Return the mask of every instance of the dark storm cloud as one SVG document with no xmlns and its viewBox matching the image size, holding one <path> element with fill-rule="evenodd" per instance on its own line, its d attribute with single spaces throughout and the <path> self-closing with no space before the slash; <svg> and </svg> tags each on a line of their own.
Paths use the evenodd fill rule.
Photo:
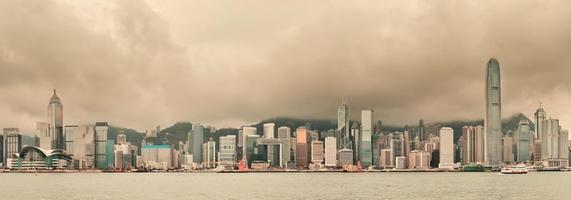
<svg viewBox="0 0 571 200">
<path fill-rule="evenodd" d="M 561 118 L 564 125 L 571 121 L 569 102 L 571 98 L 571 82 L 568 77 L 571 70 L 571 25 L 567 22 L 571 15 L 571 2 L 559 1 L 292 1 L 287 3 L 280 1 L 146 1 L 123 0 L 119 1 L 8 1 L 0 3 L 0 62 L 2 74 L 0 81 L 0 109 L 5 110 L 0 116 L 1 125 L 27 127 L 45 118 L 45 108 L 52 88 L 57 88 L 64 102 L 66 123 L 84 123 L 100 120 L 141 129 L 159 124 L 164 125 L 180 120 L 198 121 L 219 126 L 236 126 L 269 117 L 286 116 L 313 118 L 334 118 L 342 96 L 347 97 L 356 120 L 360 109 L 375 109 L 377 118 L 392 124 L 414 123 L 419 117 L 431 121 L 465 118 L 483 118 L 484 66 L 490 57 L 498 57 L 502 68 L 504 115 L 517 112 L 532 113 L 540 97 L 552 116 Z"/>
</svg>

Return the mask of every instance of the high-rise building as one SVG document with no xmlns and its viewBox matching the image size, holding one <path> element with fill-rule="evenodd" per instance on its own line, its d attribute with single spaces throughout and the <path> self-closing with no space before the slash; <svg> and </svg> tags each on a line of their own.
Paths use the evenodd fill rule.
<svg viewBox="0 0 571 200">
<path fill-rule="evenodd" d="M 3 159 L 4 166 L 7 166 L 7 159 L 11 157 L 12 157 L 13 154 L 18 154 L 22 147 L 22 136 L 18 128 L 5 128 L 3 129 L 4 147 L 4 152 Z"/>
<path fill-rule="evenodd" d="M 65 141 L 65 145 L 66 153 L 69 155 L 73 155 L 74 153 L 74 141 L 77 136 L 79 128 L 77 125 L 66 125 L 64 128 Z"/>
<path fill-rule="evenodd" d="M 353 143 L 351 146 L 354 148 L 352 149 L 354 154 L 353 159 L 354 157 L 354 163 L 356 163 L 360 162 L 361 155 L 360 157 L 361 149 L 361 140 L 360 127 L 358 123 L 353 123 L 351 126 L 351 135 Z"/>
<path fill-rule="evenodd" d="M 49 130 L 51 133 L 51 138 L 50 138 L 52 146 L 48 149 L 65 149 L 63 130 L 63 106 L 60 99 L 57 95 L 54 88 L 53 93 L 47 108 L 48 114 L 48 118 L 50 126 Z"/>
<path fill-rule="evenodd" d="M 217 161 L 217 153 L 215 140 L 214 142 L 212 138 L 210 138 L 209 141 L 205 142 L 202 146 L 202 150 L 203 156 L 202 154 L 203 161 L 202 163 L 204 168 L 214 168 L 218 165 L 216 165 Z"/>
<path fill-rule="evenodd" d="M 464 126 L 462 134 L 462 164 L 479 163 L 484 163 L 484 130 L 483 126 Z"/>
<path fill-rule="evenodd" d="M 246 161 L 248 164 L 249 167 L 253 161 L 256 160 L 257 151 L 256 144 L 257 140 L 261 137 L 259 135 L 255 134 L 251 134 L 249 135 L 245 135 L 245 140 L 243 145 L 244 150 L 243 153 L 243 157 L 242 159 Z"/>
<path fill-rule="evenodd" d="M 50 124 L 46 122 L 37 122 L 36 127 L 36 133 L 40 140 L 40 145 L 38 146 L 42 149 L 52 149 L 53 145 L 52 141 L 52 131 L 50 131 Z"/>
<path fill-rule="evenodd" d="M 227 168 L 232 168 L 235 164 L 237 159 L 236 156 L 236 135 L 226 135 L 228 136 L 224 136 L 220 137 L 219 148 L 220 153 L 219 158 L 220 165 L 222 165 L 226 167 Z"/>
<path fill-rule="evenodd" d="M 561 130 L 560 132 L 559 139 L 559 143 L 558 148 L 559 146 L 559 152 L 558 154 L 560 159 L 569 161 L 568 160 L 569 152 L 570 141 L 569 140 L 569 131 L 567 130 Z"/>
<path fill-rule="evenodd" d="M 166 170 L 172 168 L 172 148 L 168 145 L 144 145 L 141 149 L 141 160 L 144 166 L 149 169 L 161 169 Z"/>
<path fill-rule="evenodd" d="M 312 141 L 311 144 L 311 163 L 316 164 L 322 164 L 324 161 L 324 143 L 321 141 Z"/>
<path fill-rule="evenodd" d="M 342 104 L 338 109 L 337 116 L 337 131 L 342 133 L 340 138 L 338 139 L 345 138 L 349 138 L 349 134 L 350 134 L 349 130 L 350 126 L 349 117 L 349 109 L 347 103 L 345 99 L 343 99 Z"/>
<path fill-rule="evenodd" d="M 405 157 L 408 161 L 408 157 L 411 151 L 410 136 L 410 131 L 405 130 L 403 134 L 403 147 L 404 145 L 403 157 Z M 406 163 L 405 164 L 406 166 Z"/>
<path fill-rule="evenodd" d="M 514 161 L 513 148 L 514 143 L 512 137 L 508 135 L 504 135 L 506 136 L 502 137 L 502 162 L 510 164 L 508 163 L 510 163 Z"/>
<path fill-rule="evenodd" d="M 427 139 L 425 131 L 424 121 L 425 120 L 421 119 L 419 121 L 419 135 L 418 135 L 421 142 L 423 142 Z"/>
<path fill-rule="evenodd" d="M 454 145 L 453 140 L 454 132 L 452 128 L 447 127 L 443 127 L 440 131 L 440 158 L 439 168 L 451 168 L 454 164 Z"/>
<path fill-rule="evenodd" d="M 412 150 L 408 157 L 408 165 L 407 165 L 409 169 L 428 169 L 430 168 L 430 164 L 431 156 L 430 152 L 415 150 L 413 152 Z"/>
<path fill-rule="evenodd" d="M 392 150 L 390 149 L 381 149 L 379 159 L 379 167 L 384 168 L 391 168 L 395 165 L 392 164 L 394 159 L 392 157 Z"/>
<path fill-rule="evenodd" d="M 395 161 L 396 157 L 402 157 L 404 154 L 405 149 L 404 148 L 404 142 L 403 133 L 401 132 L 390 133 L 391 140 L 390 144 L 391 154 L 391 166 L 395 166 Z"/>
<path fill-rule="evenodd" d="M 514 141 L 516 144 L 516 152 L 515 161 L 520 163 L 527 162 L 531 160 L 531 152 L 530 148 L 531 144 L 531 141 L 533 141 L 533 137 L 531 132 L 531 128 L 528 120 L 521 120 L 518 125 L 518 129 L 514 137 Z"/>
<path fill-rule="evenodd" d="M 95 167 L 98 169 L 108 169 L 110 164 L 108 158 L 108 153 L 109 153 L 113 152 L 108 152 L 108 123 L 106 122 L 96 122 L 95 125 Z"/>
<path fill-rule="evenodd" d="M 241 136 L 239 140 L 242 140 L 242 154 L 243 158 L 245 156 L 247 157 L 245 152 L 247 151 L 246 144 L 245 146 L 247 136 L 250 135 L 257 135 L 257 128 L 255 127 L 242 127 L 242 138 Z"/>
<path fill-rule="evenodd" d="M 371 166 L 373 164 L 372 159 L 373 155 L 372 154 L 372 138 L 374 121 L 373 118 L 373 111 L 371 110 L 362 110 L 361 115 L 361 121 L 360 148 L 359 159 L 361 162 L 362 166 L 367 167 Z"/>
<path fill-rule="evenodd" d="M 309 157 L 308 146 L 309 146 L 308 141 L 309 138 L 308 131 L 305 127 L 300 127 L 296 129 L 296 166 L 303 169 L 307 168 L 309 159 L 307 158 Z"/>
<path fill-rule="evenodd" d="M 542 137 L 542 159 L 546 159 L 559 158 L 559 141 L 560 129 L 559 120 L 557 119 L 547 119 L 544 123 L 545 127 L 542 134 L 541 139 Z"/>
<path fill-rule="evenodd" d="M 188 144 L 189 148 L 188 152 L 193 155 L 193 162 L 197 163 L 198 164 L 202 163 L 203 161 L 202 145 L 204 141 L 203 136 L 204 138 L 204 127 L 200 124 L 196 123 L 192 125 L 192 130 L 189 131 L 188 138 Z"/>
<path fill-rule="evenodd" d="M 535 140 L 543 140 L 542 136 L 544 135 L 545 129 L 546 112 L 545 111 L 540 104 L 540 108 L 536 111 L 534 115 L 535 123 Z"/>
<path fill-rule="evenodd" d="M 501 144 L 500 138 L 502 129 L 501 124 L 501 85 L 500 66 L 498 62 L 495 58 L 491 58 L 487 64 L 486 72 L 485 103 L 485 117 L 484 121 L 485 133 L 485 142 L 486 149 L 485 153 L 486 165 L 491 166 L 500 166 L 501 152 Z"/>
<path fill-rule="evenodd" d="M 336 167 L 337 165 L 337 142 L 335 137 L 331 137 L 331 136 L 325 138 L 325 166 L 328 167 Z"/>
<path fill-rule="evenodd" d="M 276 166 L 276 164 L 281 163 L 277 160 L 279 160 L 280 147 L 276 145 L 267 145 L 267 160 L 271 161 L 270 165 Z M 273 123 L 267 123 L 263 125 L 263 135 L 265 139 L 272 139 L 276 138 L 275 133 L 275 124 Z"/>
</svg>

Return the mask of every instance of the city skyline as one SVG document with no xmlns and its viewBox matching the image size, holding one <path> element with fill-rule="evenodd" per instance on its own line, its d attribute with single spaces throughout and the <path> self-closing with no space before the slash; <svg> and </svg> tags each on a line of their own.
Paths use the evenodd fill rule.
<svg viewBox="0 0 571 200">
<path fill-rule="evenodd" d="M 485 69 L 481 67 L 489 57 L 497 57 L 502 65 L 503 116 L 521 112 L 531 118 L 540 101 L 551 116 L 559 118 L 563 125 L 571 124 L 571 110 L 567 103 L 571 97 L 570 81 L 565 75 L 571 70 L 567 56 L 570 51 L 566 46 L 571 28 L 565 21 L 570 15 L 568 2 L 545 2 L 521 1 L 517 4 L 501 2 L 408 2 L 386 1 L 382 3 L 327 3 L 328 7 L 321 7 L 322 2 L 293 2 L 284 7 L 264 1 L 246 5 L 234 4 L 236 11 L 226 13 L 213 1 L 208 3 L 160 1 L 131 1 L 111 2 L 65 1 L 59 3 L 47 2 L 1 2 L 2 18 L 21 23 L 1 23 L 1 28 L 7 31 L 0 34 L 0 65 L 5 76 L 0 83 L 0 110 L 0 119 L 2 127 L 19 127 L 25 131 L 33 131 L 37 121 L 45 121 L 45 99 L 56 88 L 66 108 L 65 124 L 81 124 L 97 121 L 105 121 L 125 127 L 143 130 L 159 125 L 167 126 L 179 121 L 199 122 L 217 127 L 238 127 L 278 116 L 333 119 L 341 97 L 347 97 L 351 120 L 358 120 L 360 110 L 373 109 L 376 118 L 393 125 L 415 124 L 420 117 L 428 122 L 458 119 L 481 119 L 484 113 L 482 100 L 484 96 L 482 86 Z M 532 9 L 524 17 L 518 13 Z M 252 15 L 240 15 L 238 11 L 246 11 Z M 462 112 L 442 112 L 442 110 L 462 110 Z M 20 15 L 32 10 L 35 15 Z M 446 18 L 442 14 L 461 17 Z"/>
</svg>

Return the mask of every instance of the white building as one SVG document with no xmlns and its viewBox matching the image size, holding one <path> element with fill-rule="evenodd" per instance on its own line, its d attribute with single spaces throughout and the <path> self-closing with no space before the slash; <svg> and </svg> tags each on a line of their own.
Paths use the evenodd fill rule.
<svg viewBox="0 0 571 200">
<path fill-rule="evenodd" d="M 398 169 L 405 169 L 406 167 L 406 158 L 401 156 L 402 157 L 396 157 L 395 160 L 396 165 L 395 168 Z"/>
<path fill-rule="evenodd" d="M 236 136 L 234 135 L 227 135 L 229 136 L 224 136 L 220 137 L 220 142 L 219 146 L 220 156 L 219 154 L 220 165 L 222 165 L 228 168 L 233 168 L 235 164 L 237 159 L 236 156 Z"/>
<path fill-rule="evenodd" d="M 443 127 L 440 131 L 440 159 L 439 168 L 453 168 L 454 164 L 454 147 L 453 140 L 454 132 L 452 128 L 447 127 Z"/>
<path fill-rule="evenodd" d="M 337 165 L 337 139 L 334 137 L 329 137 L 325 138 L 325 166 L 328 167 L 336 167 Z"/>
</svg>

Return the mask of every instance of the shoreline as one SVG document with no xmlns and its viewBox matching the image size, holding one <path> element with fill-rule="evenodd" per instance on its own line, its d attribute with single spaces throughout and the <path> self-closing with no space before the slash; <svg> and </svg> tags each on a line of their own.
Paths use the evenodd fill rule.
<svg viewBox="0 0 571 200">
<path fill-rule="evenodd" d="M 219 173 L 499 173 L 499 171 L 474 171 L 476 172 L 468 171 L 453 170 L 431 169 L 425 170 L 368 170 L 358 171 L 326 170 L 322 171 L 308 170 L 294 170 L 290 171 L 278 170 L 273 171 L 271 170 L 260 170 L 240 171 L 236 170 L 220 171 L 155 171 L 95 171 L 73 170 L 20 170 L 4 171 L 0 171 L 0 175 L 4 173 L 8 174 L 12 173 L 17 174 L 60 174 L 75 173 L 80 174 L 87 173 L 85 174 L 96 173 L 112 174 L 117 173 L 125 174 L 138 173 L 186 173 L 191 174 L 196 173 L 200 174 Z M 529 173 L 562 172 L 571 172 L 569 169 L 562 169 L 560 170 L 542 170 L 531 172 Z"/>
</svg>

